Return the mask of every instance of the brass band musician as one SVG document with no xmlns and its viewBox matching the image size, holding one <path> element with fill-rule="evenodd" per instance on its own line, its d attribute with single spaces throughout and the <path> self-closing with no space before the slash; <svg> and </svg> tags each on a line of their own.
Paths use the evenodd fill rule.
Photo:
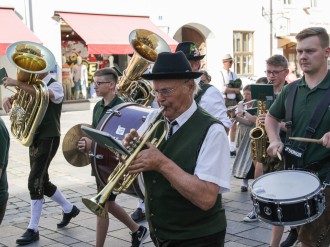
<svg viewBox="0 0 330 247">
<path fill-rule="evenodd" d="M 38 227 L 43 205 L 43 199 L 45 195 L 60 205 L 63 211 L 63 217 L 61 222 L 56 225 L 59 229 L 69 224 L 70 220 L 78 215 L 80 211 L 76 206 L 72 204 L 66 199 L 57 186 L 51 183 L 48 171 L 50 164 L 58 149 L 60 141 L 60 121 L 63 97 L 63 89 L 61 84 L 52 78 L 49 72 L 47 72 L 39 75 L 39 79 L 46 83 L 49 91 L 49 101 L 47 109 L 31 145 L 29 146 L 30 170 L 28 181 L 28 188 L 30 193 L 31 203 L 31 216 L 29 224 L 25 233 L 15 242 L 19 245 L 25 245 L 39 240 L 39 234 Z M 4 87 L 17 87 L 36 98 L 36 90 L 26 82 L 19 81 L 9 77 L 4 77 Z M 3 104 L 5 110 L 8 114 L 12 108 L 13 98 L 6 98 Z"/>
<path fill-rule="evenodd" d="M 97 102 L 93 110 L 93 116 L 92 125 L 95 129 L 98 124 L 107 111 L 117 105 L 123 103 L 123 100 L 116 95 L 116 87 L 118 79 L 117 72 L 111 68 L 104 68 L 96 71 L 94 74 L 94 88 L 97 96 L 102 97 L 102 99 Z M 111 194 L 108 199 L 105 205 L 105 210 L 110 213 L 128 227 L 132 233 L 132 247 L 139 246 L 148 236 L 148 229 L 142 225 L 140 226 L 134 222 L 123 208 L 115 202 L 116 196 L 117 195 Z M 96 232 L 96 247 L 100 247 L 104 246 L 105 240 L 107 235 L 109 224 L 109 218 L 104 218 L 97 215 Z M 80 151 L 85 152 L 89 152 L 91 149 L 92 140 L 86 137 L 82 137 L 78 142 L 77 146 Z M 97 189 L 99 193 L 104 188 L 96 178 Z M 95 175 L 95 172 L 92 168 L 92 175 Z"/>
<path fill-rule="evenodd" d="M 124 142 L 126 146 L 146 128 L 163 109 L 161 120 L 165 116 L 166 126 L 159 126 L 152 135 L 158 138 L 160 134 L 167 130 L 167 138 L 156 148 L 151 144 L 147 144 L 147 148 L 138 153 L 134 161 L 128 169 L 130 174 L 143 172 L 146 194 L 145 200 L 146 210 L 146 217 L 148 221 L 152 240 L 156 246 L 223 246 L 226 232 L 226 219 L 224 209 L 221 205 L 221 194 L 230 188 L 229 148 L 225 128 L 218 121 L 199 107 L 194 100 L 194 94 L 198 88 L 193 79 L 201 76 L 201 72 L 193 72 L 188 60 L 183 53 L 181 51 L 174 53 L 164 52 L 159 54 L 151 74 L 143 74 L 143 78 L 153 80 L 153 91 L 161 108 L 150 113 L 144 123 L 138 131 L 133 130 L 125 136 Z"/>
<path fill-rule="evenodd" d="M 327 30 L 321 27 L 310 27 L 301 31 L 296 35 L 297 45 L 297 55 L 300 67 L 304 73 L 303 77 L 295 82 L 291 83 L 284 88 L 271 107 L 266 118 L 266 129 L 269 139 L 268 153 L 272 156 L 276 156 L 276 152 L 283 152 L 286 162 L 286 166 L 301 169 L 306 169 L 315 172 L 322 183 L 325 182 L 325 203 L 326 207 L 320 217 L 309 223 L 302 225 L 298 230 L 298 238 L 301 242 L 302 247 L 316 246 L 325 247 L 329 246 L 330 242 L 330 209 L 329 205 L 330 195 L 329 185 L 330 181 L 330 115 L 328 102 L 324 105 L 319 105 L 323 100 L 329 98 L 330 82 L 330 73 L 328 69 L 328 60 L 330 52 L 329 43 L 329 38 Z M 288 94 L 296 82 L 296 89 L 293 104 L 290 104 L 292 108 L 291 125 L 287 125 L 290 130 L 293 137 L 304 136 L 310 129 L 310 121 L 316 108 L 319 112 L 323 107 L 324 113 L 316 119 L 320 121 L 316 129 L 312 130 L 313 134 L 313 138 L 320 139 L 321 145 L 316 143 L 308 143 L 306 147 L 301 149 L 302 145 L 300 141 L 285 142 L 285 150 L 283 142 L 279 136 L 280 121 L 284 118 L 290 106 L 285 103 L 289 101 Z M 284 151 L 290 150 L 294 152 Z"/>
</svg>

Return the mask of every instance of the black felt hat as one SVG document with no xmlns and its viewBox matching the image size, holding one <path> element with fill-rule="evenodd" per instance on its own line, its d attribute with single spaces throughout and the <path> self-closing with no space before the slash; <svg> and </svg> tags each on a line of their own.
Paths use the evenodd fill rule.
<svg viewBox="0 0 330 247">
<path fill-rule="evenodd" d="M 195 43 L 189 41 L 187 42 L 183 42 L 179 43 L 176 49 L 176 53 L 177 51 L 181 51 L 184 53 L 188 60 L 201 60 L 206 56 L 204 55 L 200 55 L 200 53 Z"/>
<path fill-rule="evenodd" d="M 200 72 L 193 72 L 189 62 L 182 51 L 174 53 L 169 52 L 165 52 L 159 53 L 155 63 L 152 70 L 152 73 L 148 74 L 142 74 L 141 77 L 148 80 L 161 79 L 191 79 L 191 78 L 195 79 L 201 76 L 203 74 Z"/>
</svg>

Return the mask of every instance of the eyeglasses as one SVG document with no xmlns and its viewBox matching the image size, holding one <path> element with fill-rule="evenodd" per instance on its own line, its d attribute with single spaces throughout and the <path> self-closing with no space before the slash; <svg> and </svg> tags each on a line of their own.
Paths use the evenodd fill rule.
<svg viewBox="0 0 330 247">
<path fill-rule="evenodd" d="M 175 91 L 177 88 L 176 86 L 175 88 L 171 88 L 158 90 L 151 90 L 151 93 L 154 97 L 158 97 L 158 95 L 162 95 L 164 97 L 168 97 L 172 95 Z"/>
<path fill-rule="evenodd" d="M 94 81 L 93 84 L 96 86 L 100 86 L 101 84 L 110 83 L 113 81 L 101 82 Z"/>
<path fill-rule="evenodd" d="M 271 75 L 276 76 L 280 75 L 278 74 L 286 70 L 288 69 L 282 69 L 284 70 L 276 71 L 267 71 L 269 70 L 265 71 L 265 72 L 267 76 Z"/>
</svg>

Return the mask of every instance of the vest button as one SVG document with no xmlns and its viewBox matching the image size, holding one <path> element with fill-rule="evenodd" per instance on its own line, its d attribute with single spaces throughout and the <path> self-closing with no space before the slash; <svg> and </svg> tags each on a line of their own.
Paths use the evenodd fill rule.
<svg viewBox="0 0 330 247">
<path fill-rule="evenodd" d="M 152 184 L 156 184 L 156 180 L 151 181 L 154 183 Z"/>
</svg>

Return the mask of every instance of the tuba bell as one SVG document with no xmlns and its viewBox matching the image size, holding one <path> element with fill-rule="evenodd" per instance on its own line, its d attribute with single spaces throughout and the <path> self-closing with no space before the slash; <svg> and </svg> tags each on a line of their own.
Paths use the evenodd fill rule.
<svg viewBox="0 0 330 247">
<path fill-rule="evenodd" d="M 154 98 L 151 93 L 152 87 L 149 81 L 141 78 L 140 77 L 150 64 L 153 64 L 157 58 L 158 54 L 162 52 L 171 52 L 170 48 L 166 42 L 162 38 L 156 34 L 150 31 L 143 29 L 136 29 L 131 32 L 129 36 L 129 40 L 130 44 L 134 51 L 134 54 L 122 76 L 118 83 L 117 94 L 126 102 L 133 102 L 148 106 L 153 102 Z"/>
<path fill-rule="evenodd" d="M 86 207 L 99 217 L 108 218 L 108 213 L 104 209 L 106 203 L 111 193 L 118 194 L 128 189 L 139 174 L 139 173 L 132 174 L 128 174 L 127 171 L 138 154 L 145 146 L 147 142 L 151 141 L 149 142 L 157 147 L 161 144 L 164 139 L 167 132 L 166 124 L 164 119 L 161 119 L 162 112 L 165 110 L 162 107 L 159 113 L 148 127 L 138 139 L 134 141 L 133 147 L 129 155 L 122 159 L 113 171 L 108 178 L 107 183 L 103 189 L 94 197 L 90 199 L 86 198 L 81 198 Z M 155 138 L 151 139 L 153 135 L 157 129 L 162 123 L 164 127 L 164 130 L 159 139 Z"/>
<path fill-rule="evenodd" d="M 49 98 L 49 94 L 47 86 L 43 81 L 38 79 L 39 74 L 42 74 L 47 72 L 54 68 L 55 64 L 55 58 L 51 51 L 37 43 L 27 41 L 15 42 L 7 48 L 6 54 L 8 59 L 17 69 L 17 80 L 26 83 L 34 88 L 36 92 L 35 97 L 16 87 L 16 93 L 13 98 L 14 99 L 11 112 L 9 116 L 11 123 L 11 131 L 15 138 L 17 138 L 19 142 L 25 146 L 30 146 L 32 143 L 34 135 L 44 116 L 48 106 Z"/>
</svg>

